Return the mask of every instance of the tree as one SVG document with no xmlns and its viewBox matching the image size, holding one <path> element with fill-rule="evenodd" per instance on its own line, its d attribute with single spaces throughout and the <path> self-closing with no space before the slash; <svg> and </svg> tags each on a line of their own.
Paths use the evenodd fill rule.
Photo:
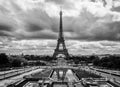
<svg viewBox="0 0 120 87">
<path fill-rule="evenodd" d="M 1 53 L 0 56 L 0 65 L 5 65 L 9 63 L 9 61 L 8 57 L 5 53 Z"/>
<path fill-rule="evenodd" d="M 93 60 L 93 65 L 98 66 L 99 66 L 99 62 L 100 62 L 99 58 L 97 58 Z"/>
<path fill-rule="evenodd" d="M 16 58 L 16 60 L 15 58 L 12 62 L 12 66 L 15 67 L 20 67 L 21 65 L 21 60 Z"/>
</svg>

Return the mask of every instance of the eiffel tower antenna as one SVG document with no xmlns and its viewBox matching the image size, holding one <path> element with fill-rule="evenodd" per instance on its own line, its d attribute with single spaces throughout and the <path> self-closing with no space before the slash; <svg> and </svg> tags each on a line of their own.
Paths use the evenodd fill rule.
<svg viewBox="0 0 120 87">
<path fill-rule="evenodd" d="M 62 11 L 62 6 L 60 6 L 60 11 Z"/>
</svg>

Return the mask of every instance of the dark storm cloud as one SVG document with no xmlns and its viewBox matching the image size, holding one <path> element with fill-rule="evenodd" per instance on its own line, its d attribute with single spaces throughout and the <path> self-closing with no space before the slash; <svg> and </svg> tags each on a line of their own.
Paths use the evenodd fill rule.
<svg viewBox="0 0 120 87">
<path fill-rule="evenodd" d="M 4 24 L 0 24 L 0 31 L 12 31 L 12 27 Z"/>
<path fill-rule="evenodd" d="M 103 2 L 103 6 L 106 6 L 107 5 L 107 1 L 106 0 L 102 0 Z"/>
<path fill-rule="evenodd" d="M 120 6 L 118 7 L 113 7 L 111 10 L 113 11 L 120 12 Z"/>
<path fill-rule="evenodd" d="M 20 39 L 57 39 L 57 34 L 53 34 L 50 32 L 46 33 L 36 33 L 27 35 L 23 35 L 25 36 Z M 51 33 L 51 34 L 50 35 L 50 33 Z"/>
<path fill-rule="evenodd" d="M 36 32 L 40 31 L 44 29 L 44 27 L 36 24 L 30 23 L 32 24 L 27 24 L 27 28 L 29 32 Z"/>
<path fill-rule="evenodd" d="M 4 24 L 0 24 L 0 36 L 7 36 L 12 37 L 13 36 L 12 33 L 14 30 L 14 28 L 12 26 Z"/>
<path fill-rule="evenodd" d="M 10 36 L 11 38 L 11 34 L 7 33 L 9 32 L 0 31 L 0 36 Z"/>
<path fill-rule="evenodd" d="M 108 23 L 103 26 L 105 27 L 95 27 L 98 29 L 93 29 L 91 32 L 93 33 L 93 37 L 90 39 L 95 40 L 106 40 L 115 41 L 119 41 L 120 39 L 119 34 L 120 36 L 120 22 L 114 22 L 112 23 Z"/>
<path fill-rule="evenodd" d="M 95 2 L 97 0 L 92 0 L 90 1 Z"/>
<path fill-rule="evenodd" d="M 22 14 L 26 17 L 22 18 L 23 22 L 24 20 L 25 27 L 26 27 L 28 32 L 39 31 L 44 30 L 42 29 L 47 29 L 51 28 L 51 25 L 52 21 L 50 17 L 49 17 L 47 13 L 41 10 L 35 10 L 37 9 L 30 11 L 26 14 Z"/>
<path fill-rule="evenodd" d="M 114 22 L 110 23 L 106 23 L 101 26 L 99 26 L 95 25 L 98 26 L 91 29 L 89 28 L 93 25 L 90 25 L 89 27 L 80 26 L 76 28 L 78 28 L 77 30 L 73 24 L 73 30 L 74 30 L 72 34 L 70 35 L 73 37 L 66 37 L 69 39 L 83 40 L 94 41 L 108 40 L 109 41 L 120 41 L 120 22 Z M 74 34 L 76 34 L 75 38 L 74 35 Z M 93 23 L 94 26 L 95 23 Z"/>
<path fill-rule="evenodd" d="M 67 2 L 67 0 L 44 0 L 47 2 L 53 2 L 57 4 L 63 4 Z"/>
<path fill-rule="evenodd" d="M 15 37 L 20 40 L 25 40 L 23 39 L 28 40 L 42 39 L 57 39 L 57 33 L 54 32 L 49 29 L 45 29 L 47 30 L 43 29 L 42 30 L 36 29 L 36 31 L 33 31 L 33 32 L 29 30 L 29 33 L 28 31 L 24 33 L 18 33 L 20 34 Z"/>
</svg>

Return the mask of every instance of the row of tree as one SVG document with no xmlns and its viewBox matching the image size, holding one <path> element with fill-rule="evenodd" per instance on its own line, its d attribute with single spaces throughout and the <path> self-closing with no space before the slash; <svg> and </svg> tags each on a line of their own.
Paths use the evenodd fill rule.
<svg viewBox="0 0 120 87">
<path fill-rule="evenodd" d="M 98 66 L 104 68 L 102 67 L 107 68 L 116 69 L 120 69 L 120 56 L 112 55 L 106 56 L 101 58 L 97 56 L 91 55 L 93 56 L 73 56 L 68 59 L 72 60 L 75 64 L 79 64 L 83 63 L 88 64 L 89 63 L 93 63 L 94 66 Z"/>
<path fill-rule="evenodd" d="M 28 57 L 24 56 L 18 56 L 12 55 L 14 56 L 9 56 L 4 53 L 1 53 L 0 56 L 0 68 L 11 67 L 18 67 L 30 65 L 47 65 L 43 62 L 39 61 L 41 58 L 39 58 L 37 59 L 36 57 L 32 56 Z M 46 57 L 48 58 L 45 57 L 45 59 L 42 57 L 42 59 L 47 60 L 46 61 L 50 60 L 50 57 Z M 29 59 L 28 60 L 28 58 L 29 58 Z M 31 58 L 31 59 L 30 60 L 30 58 Z M 36 60 L 35 61 L 35 59 L 36 59 Z"/>
<path fill-rule="evenodd" d="M 101 58 L 97 58 L 93 60 L 93 64 L 96 66 L 104 67 L 105 68 L 118 69 L 120 70 L 120 57 L 118 56 L 107 56 L 109 57 L 104 57 L 100 59 Z"/>
<path fill-rule="evenodd" d="M 85 63 L 92 63 L 94 59 L 99 58 L 96 56 L 88 56 L 90 57 L 86 56 L 72 56 L 70 57 L 66 60 L 71 60 L 72 61 L 76 64 Z"/>
<path fill-rule="evenodd" d="M 45 65 L 45 62 L 44 61 L 48 62 L 52 62 L 53 60 L 57 60 L 55 59 L 51 56 L 46 56 L 48 55 L 41 56 L 29 55 L 15 56 L 16 55 L 10 56 L 8 57 L 5 53 L 1 53 L 0 56 L 0 68 L 3 67 L 17 67 L 29 65 Z M 111 55 L 104 57 L 100 58 L 97 56 L 91 55 L 93 56 L 72 56 L 66 59 L 69 61 L 71 61 L 75 63 L 76 64 L 84 63 L 88 64 L 89 63 L 93 63 L 93 65 L 102 67 L 109 68 L 120 69 L 120 56 Z"/>
<path fill-rule="evenodd" d="M 0 68 L 9 67 L 19 67 L 27 64 L 27 60 L 23 58 L 15 57 L 8 57 L 5 53 L 1 53 L 0 56 Z"/>
</svg>

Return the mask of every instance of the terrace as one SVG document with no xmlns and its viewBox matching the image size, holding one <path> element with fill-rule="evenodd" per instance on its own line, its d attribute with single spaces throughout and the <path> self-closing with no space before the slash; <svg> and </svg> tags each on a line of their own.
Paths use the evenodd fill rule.
<svg viewBox="0 0 120 87">
<path fill-rule="evenodd" d="M 24 79 L 24 81 L 18 83 L 13 86 L 7 86 L 10 87 L 45 87 L 43 86 L 50 87 L 118 87 L 111 83 L 105 78 L 103 78 L 103 77 L 91 72 L 83 70 L 84 69 L 76 68 L 70 68 L 70 65 L 68 68 L 62 67 L 50 68 L 49 70 L 48 68 L 43 70 L 42 72 L 37 72 L 33 74 L 25 76 Z"/>
</svg>

